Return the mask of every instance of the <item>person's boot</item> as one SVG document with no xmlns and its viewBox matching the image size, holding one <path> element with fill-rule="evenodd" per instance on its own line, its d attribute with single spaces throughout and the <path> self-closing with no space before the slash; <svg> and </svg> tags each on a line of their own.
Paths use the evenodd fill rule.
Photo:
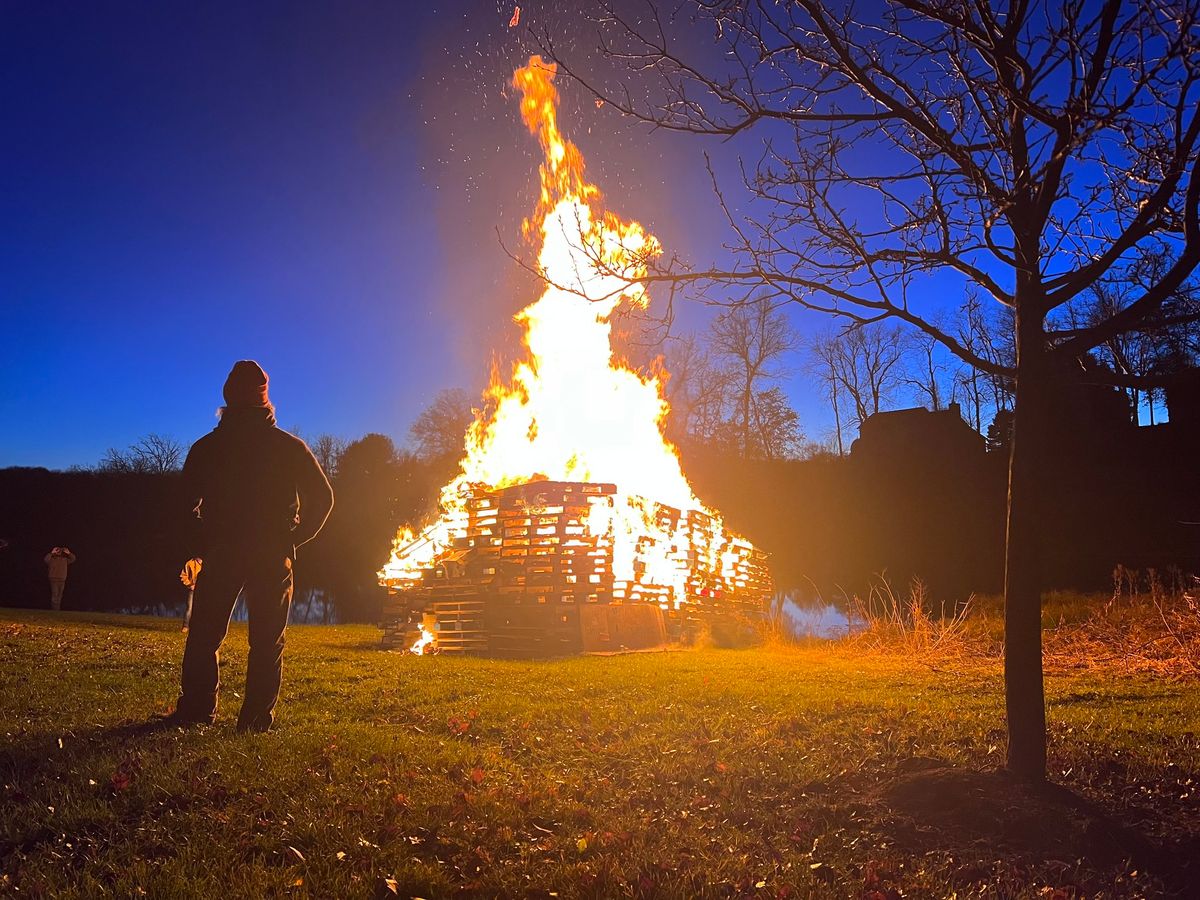
<svg viewBox="0 0 1200 900">
<path fill-rule="evenodd" d="M 201 716 L 184 712 L 178 708 L 170 713 L 156 716 L 152 718 L 152 722 L 159 727 L 168 728 L 178 727 L 187 728 L 212 725 L 215 720 L 215 715 Z"/>
<path fill-rule="evenodd" d="M 235 730 L 239 733 L 265 733 L 273 729 L 274 726 L 273 717 L 265 719 L 255 718 L 242 719 L 240 716 Z"/>
</svg>

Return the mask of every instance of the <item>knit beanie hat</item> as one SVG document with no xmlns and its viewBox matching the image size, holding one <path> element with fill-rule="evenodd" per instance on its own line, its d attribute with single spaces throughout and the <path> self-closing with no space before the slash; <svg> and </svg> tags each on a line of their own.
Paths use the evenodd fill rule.
<svg viewBox="0 0 1200 900">
<path fill-rule="evenodd" d="M 265 407 L 269 406 L 268 391 L 268 376 L 256 361 L 249 360 L 240 360 L 234 364 L 223 387 L 223 394 L 227 407 Z"/>
</svg>

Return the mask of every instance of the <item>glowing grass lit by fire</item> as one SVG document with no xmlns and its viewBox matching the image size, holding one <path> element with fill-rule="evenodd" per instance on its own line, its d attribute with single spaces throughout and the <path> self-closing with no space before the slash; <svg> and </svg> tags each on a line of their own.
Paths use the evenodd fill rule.
<svg viewBox="0 0 1200 900">
<path fill-rule="evenodd" d="M 707 512 L 684 477 L 675 448 L 664 438 L 662 427 L 668 408 L 659 379 L 632 371 L 613 359 L 610 316 L 625 303 L 644 308 L 649 300 L 642 283 L 649 261 L 661 253 L 660 243 L 637 222 L 625 221 L 608 212 L 597 213 L 600 191 L 585 180 L 582 154 L 558 129 L 555 67 L 536 56 L 514 74 L 513 83 L 522 92 L 521 117 L 543 147 L 540 197 L 535 213 L 523 226 L 527 238 L 540 241 L 538 263 L 547 286 L 539 299 L 515 316 L 523 330 L 527 357 L 516 364 L 508 381 L 496 377 L 487 392 L 485 408 L 468 431 L 460 473 L 440 493 L 441 516 L 418 535 L 403 530 L 380 577 L 390 583 L 417 581 L 438 556 L 466 533 L 468 495 L 475 484 L 498 488 L 539 479 L 616 484 L 618 493 L 611 505 L 595 505 L 587 522 L 591 535 L 612 534 L 614 577 L 633 581 L 636 565 L 645 580 L 671 588 L 675 606 L 686 601 L 686 571 L 670 558 L 669 548 L 691 541 L 685 532 L 665 533 L 654 517 L 654 503 Z M 720 570 L 731 571 L 738 554 L 727 546 L 690 548 Z"/>
</svg>

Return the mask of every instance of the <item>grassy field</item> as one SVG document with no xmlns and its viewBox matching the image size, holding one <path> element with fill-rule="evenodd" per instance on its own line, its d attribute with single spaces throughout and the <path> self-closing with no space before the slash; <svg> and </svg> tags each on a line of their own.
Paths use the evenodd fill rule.
<svg viewBox="0 0 1200 900">
<path fill-rule="evenodd" d="M 1186 863 L 1199 854 L 1200 696 L 1194 683 L 1094 669 L 1049 678 L 1053 792 L 1033 794 L 995 771 L 1003 757 L 1001 677 L 995 660 L 928 666 L 899 657 L 814 646 L 677 652 L 534 663 L 415 657 L 380 652 L 373 627 L 292 627 L 278 731 L 251 737 L 232 731 L 245 663 L 246 628 L 234 625 L 224 658 L 224 704 L 217 726 L 189 731 L 148 731 L 135 726 L 172 703 L 183 640 L 176 620 L 0 611 L 0 896 L 257 897 L 627 896 L 1030 897 L 1186 895 L 1193 878 Z"/>
</svg>

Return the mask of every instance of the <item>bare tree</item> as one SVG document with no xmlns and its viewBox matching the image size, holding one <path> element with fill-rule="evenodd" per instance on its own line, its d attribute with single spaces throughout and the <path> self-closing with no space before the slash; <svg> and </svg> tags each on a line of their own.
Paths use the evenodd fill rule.
<svg viewBox="0 0 1200 900">
<path fill-rule="evenodd" d="M 1157 316 L 1200 261 L 1200 0 L 1049 0 L 1045 2 L 886 0 L 874 6 L 841 0 L 796 0 L 772 3 L 682 2 L 675 28 L 697 21 L 717 35 L 724 52 L 691 58 L 668 37 L 662 9 L 636 23 L 610 7 L 601 21 L 604 57 L 630 69 L 616 91 L 604 75 L 575 67 L 544 37 L 545 50 L 599 99 L 660 129 L 728 137 L 762 126 L 766 139 L 759 163 L 747 166 L 745 203 L 725 204 L 735 265 L 691 268 L 665 263 L 651 278 L 705 292 L 714 300 L 766 295 L 857 322 L 892 318 L 934 338 L 971 366 L 1015 382 L 1015 419 L 1010 462 L 1005 589 L 1005 667 L 1009 770 L 1033 780 L 1044 779 L 1046 726 L 1042 668 L 1040 556 L 1049 542 L 1041 527 L 1055 406 L 1061 381 L 1070 371 L 1101 382 L 1150 388 L 1149 379 L 1104 371 L 1089 361 L 1089 351 Z M 923 309 L 922 292 L 934 276 L 953 276 L 1012 312 L 1015 357 L 1010 367 L 978 354 Z M 1056 327 L 1053 313 L 1103 280 L 1117 276 L 1146 248 L 1159 248 L 1171 261 L 1160 274 L 1105 317 L 1078 327 Z M 627 88 L 639 78 L 645 95 Z"/>
<path fill-rule="evenodd" d="M 784 375 L 783 360 L 799 346 L 799 339 L 785 316 L 765 298 L 755 298 L 731 307 L 712 322 L 709 332 L 709 343 L 716 358 L 726 365 L 731 376 L 732 415 L 728 424 L 733 443 L 743 456 L 773 458 L 773 454 L 780 448 L 798 444 L 799 435 L 772 434 L 771 427 L 783 427 L 795 430 L 798 420 L 793 411 L 792 418 L 780 415 L 781 393 L 770 394 L 767 386 Z"/>
<path fill-rule="evenodd" d="M 463 453 L 466 433 L 474 418 L 471 400 L 466 391 L 458 388 L 441 390 L 429 406 L 420 413 L 410 429 L 411 436 L 416 445 L 418 455 L 427 460 L 446 457 Z"/>
<path fill-rule="evenodd" d="M 959 382 L 958 366 L 952 368 L 946 357 L 946 352 L 940 343 L 924 333 L 917 333 L 908 336 L 904 343 L 904 349 L 907 359 L 901 379 L 903 383 L 909 387 L 916 402 L 933 411 L 939 411 L 956 401 Z"/>
<path fill-rule="evenodd" d="M 181 469 L 186 447 L 173 438 L 153 433 L 143 437 L 125 449 L 109 448 L 101 459 L 98 468 L 102 471 L 121 473 L 161 474 Z"/>
<path fill-rule="evenodd" d="M 1115 372 L 1130 376 L 1148 376 L 1155 367 L 1157 360 L 1155 335 L 1148 331 L 1126 332 L 1110 336 L 1096 351 L 1096 355 Z M 1125 305 L 1124 301 L 1129 289 L 1128 283 L 1119 285 L 1096 284 L 1088 296 L 1088 303 L 1083 315 L 1083 323 L 1099 322 L 1118 311 Z M 1151 423 L 1154 418 L 1153 390 L 1142 391 L 1134 384 L 1123 389 L 1129 401 L 1130 418 L 1134 423 L 1138 421 L 1144 393 L 1149 405 Z"/>
<path fill-rule="evenodd" d="M 835 335 L 831 333 L 809 339 L 807 343 L 808 357 L 806 369 L 822 384 L 834 418 L 834 447 L 838 456 L 845 455 L 845 444 L 843 430 L 843 396 L 845 392 L 838 374 L 837 360 L 839 353 L 835 345 Z"/>
<path fill-rule="evenodd" d="M 1196 314 L 1200 309 L 1200 293 L 1194 283 L 1188 282 L 1166 299 L 1159 313 L 1147 317 L 1142 329 L 1113 334 L 1093 351 L 1101 364 L 1115 372 L 1142 382 L 1156 374 L 1170 373 L 1194 364 L 1200 345 Z M 1143 254 L 1120 278 L 1108 278 L 1094 284 L 1081 304 L 1070 304 L 1065 313 L 1065 321 L 1072 327 L 1095 325 L 1118 313 L 1139 293 L 1157 280 L 1172 261 L 1160 252 Z M 1156 402 L 1161 391 L 1153 386 L 1143 390 L 1136 383 L 1123 388 L 1129 399 L 1132 420 L 1137 423 L 1144 399 L 1151 425 L 1155 420 Z"/>
<path fill-rule="evenodd" d="M 663 359 L 666 372 L 665 395 L 670 408 L 667 424 L 667 436 L 677 444 L 687 439 L 707 444 L 716 441 L 725 420 L 732 380 L 730 372 L 716 363 L 709 347 L 694 332 L 674 337 L 666 344 Z"/>
<path fill-rule="evenodd" d="M 330 477 L 336 476 L 340 459 L 347 446 L 347 442 L 343 439 L 327 433 L 322 433 L 312 440 L 309 446 L 325 473 Z"/>
<path fill-rule="evenodd" d="M 126 449 L 109 448 L 101 458 L 97 467 L 99 471 L 123 474 L 142 471 L 139 467 L 140 461 Z"/>
<path fill-rule="evenodd" d="M 800 426 L 799 416 L 779 386 L 774 386 L 755 393 L 753 402 L 754 410 L 752 442 L 756 455 L 767 460 L 790 459 L 798 457 L 805 448 L 805 438 Z"/>
<path fill-rule="evenodd" d="M 956 382 L 966 398 L 971 423 L 977 432 L 983 434 L 986 426 L 1001 410 L 1012 410 L 1013 380 L 1005 373 L 1015 366 L 1015 349 L 1012 310 L 1007 307 L 986 307 L 976 290 L 968 290 L 958 311 L 955 334 L 958 341 L 973 355 L 989 361 L 991 368 L 984 369 L 968 364 L 961 365 L 956 376 Z"/>
<path fill-rule="evenodd" d="M 825 385 L 834 407 L 839 449 L 843 443 L 841 431 L 842 423 L 848 419 L 860 428 L 869 416 L 879 412 L 892 402 L 904 382 L 904 338 L 900 328 L 878 325 L 854 327 L 840 332 L 828 331 L 807 341 L 811 369 Z"/>
</svg>

